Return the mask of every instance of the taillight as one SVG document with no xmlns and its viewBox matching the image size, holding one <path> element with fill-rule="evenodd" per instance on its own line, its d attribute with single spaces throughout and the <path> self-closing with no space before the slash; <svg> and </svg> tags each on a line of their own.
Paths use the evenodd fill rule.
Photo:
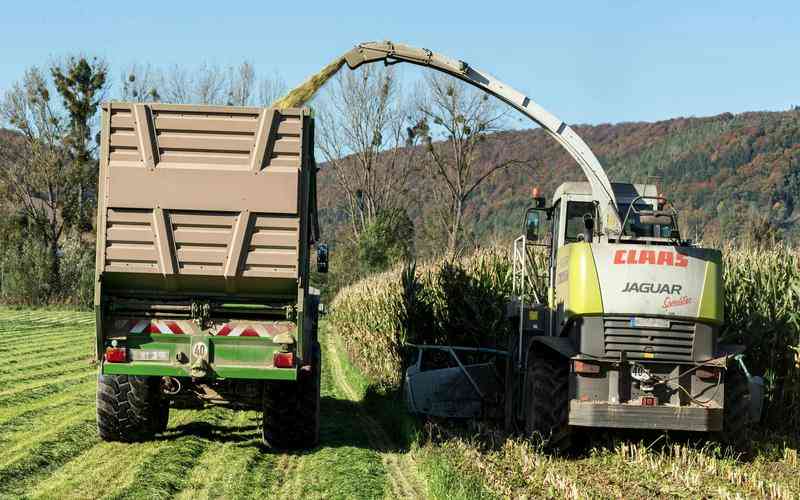
<svg viewBox="0 0 800 500">
<path fill-rule="evenodd" d="M 600 366 L 596 364 L 586 362 L 578 360 L 573 361 L 573 370 L 575 373 L 586 374 L 596 374 L 600 373 Z"/>
<path fill-rule="evenodd" d="M 276 352 L 274 356 L 273 363 L 274 367 L 281 368 L 292 368 L 294 365 L 294 356 L 292 352 Z"/>
<path fill-rule="evenodd" d="M 123 363 L 127 361 L 127 351 L 125 348 L 111 347 L 107 347 L 105 354 L 105 358 L 106 362 L 113 363 Z"/>
</svg>

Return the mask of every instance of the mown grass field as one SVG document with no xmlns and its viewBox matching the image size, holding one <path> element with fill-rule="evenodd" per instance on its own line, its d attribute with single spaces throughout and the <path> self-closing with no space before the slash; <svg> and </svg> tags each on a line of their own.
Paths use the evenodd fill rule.
<svg viewBox="0 0 800 500">
<path fill-rule="evenodd" d="M 260 445 L 259 414 L 214 408 L 203 411 L 172 410 L 168 431 L 153 441 L 139 444 L 103 443 L 97 437 L 94 422 L 95 367 L 91 361 L 93 345 L 93 314 L 51 311 L 16 311 L 0 309 L 0 492 L 0 498 L 428 498 L 587 497 L 747 497 L 800 498 L 800 466 L 796 443 L 775 438 L 759 444 L 753 457 L 744 458 L 685 441 L 667 444 L 661 439 L 654 445 L 636 438 L 598 439 L 572 457 L 547 457 L 525 441 L 500 439 L 459 437 L 417 424 L 404 414 L 397 401 L 373 391 L 367 379 L 348 361 L 342 340 L 326 326 L 322 331 L 324 354 L 321 447 L 303 453 L 274 453 Z"/>
<path fill-rule="evenodd" d="M 257 412 L 236 412 L 216 407 L 201 411 L 172 409 L 168 431 L 151 442 L 132 444 L 100 442 L 94 425 L 96 367 L 92 362 L 94 329 L 92 313 L 72 312 L 0 310 L 0 461 L 0 498 L 341 498 L 425 497 L 424 488 L 413 467 L 380 424 L 362 408 L 363 387 L 354 382 L 352 369 L 345 366 L 336 342 L 325 342 L 322 397 L 321 447 L 304 453 L 274 453 L 260 445 L 260 419 Z"/>
</svg>

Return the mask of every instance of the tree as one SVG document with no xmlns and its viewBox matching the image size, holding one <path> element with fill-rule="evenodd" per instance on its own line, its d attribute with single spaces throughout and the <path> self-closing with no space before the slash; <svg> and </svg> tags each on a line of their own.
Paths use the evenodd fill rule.
<svg viewBox="0 0 800 500">
<path fill-rule="evenodd" d="M 365 274 L 385 271 L 393 265 L 410 260 L 414 253 L 414 224 L 403 209 L 392 209 L 380 213 L 368 227 L 362 232 L 358 241 L 358 253 L 360 266 Z"/>
<path fill-rule="evenodd" d="M 51 258 L 49 277 L 50 293 L 58 292 L 60 276 L 60 259 L 59 242 L 67 228 L 74 227 L 78 230 L 84 229 L 91 217 L 85 208 L 91 205 L 97 166 L 95 155 L 96 146 L 91 139 L 92 123 L 105 85 L 106 65 L 96 60 L 92 63 L 82 57 L 69 59 L 60 65 L 54 65 L 51 70 L 56 89 L 63 99 L 63 107 L 53 103 L 52 94 L 53 87 L 38 68 L 29 69 L 22 80 L 6 93 L 0 108 L 0 116 L 15 132 L 0 149 L 0 181 L 8 201 L 22 213 L 31 229 L 31 236 L 35 237 L 47 248 Z"/>
<path fill-rule="evenodd" d="M 276 100 L 285 92 L 286 84 L 278 73 L 265 77 L 259 78 L 252 63 L 245 61 L 235 67 L 223 68 L 205 63 L 195 70 L 190 71 L 186 67 L 175 65 L 167 69 L 154 68 L 149 65 L 132 64 L 124 74 L 121 89 L 121 98 L 128 101 L 145 102 L 154 102 L 161 101 L 182 104 L 213 104 L 243 106 L 257 105 L 266 107 Z"/>
<path fill-rule="evenodd" d="M 158 90 L 161 83 L 162 74 L 149 65 L 140 66 L 134 63 L 127 71 L 123 72 L 121 87 L 122 91 L 121 98 L 126 101 L 143 102 L 155 102 L 159 101 L 161 97 Z"/>
<path fill-rule="evenodd" d="M 264 106 L 268 106 L 275 102 L 287 93 L 288 89 L 286 82 L 279 73 L 275 72 L 270 76 L 263 77 L 258 84 L 258 104 Z"/>
<path fill-rule="evenodd" d="M 255 83 L 255 72 L 253 66 L 249 62 L 245 61 L 236 68 L 231 68 L 228 84 L 228 99 L 226 104 L 237 106 L 246 106 L 250 104 L 252 99 Z"/>
<path fill-rule="evenodd" d="M 378 214 L 406 206 L 409 187 L 409 177 L 415 169 L 417 135 L 409 120 L 409 108 L 403 99 L 401 88 L 392 70 L 376 66 L 366 66 L 355 72 L 340 72 L 333 81 L 319 110 L 317 145 L 329 167 L 334 173 L 337 187 L 341 193 L 354 240 L 374 222 Z"/>
<path fill-rule="evenodd" d="M 51 72 L 56 90 L 61 97 L 63 106 L 67 112 L 67 133 L 63 140 L 71 164 L 66 182 L 76 187 L 67 191 L 68 196 L 74 196 L 74 199 L 66 200 L 62 209 L 66 223 L 70 226 L 75 226 L 85 230 L 91 229 L 91 217 L 93 210 L 93 198 L 98 177 L 97 142 L 93 140 L 92 134 L 99 105 L 105 94 L 108 68 L 104 61 L 94 58 L 91 62 L 84 57 L 70 57 L 65 61 L 52 67 Z"/>
<path fill-rule="evenodd" d="M 489 96 L 449 77 L 437 74 L 425 76 L 423 90 L 417 98 L 417 108 L 422 117 L 414 132 L 421 136 L 425 146 L 425 162 L 431 181 L 431 194 L 436 215 L 432 220 L 438 220 L 447 238 L 447 251 L 452 255 L 459 249 L 464 225 L 464 213 L 466 205 L 477 188 L 487 179 L 502 169 L 529 162 L 529 159 L 519 157 L 513 144 L 503 143 L 496 133 L 504 129 L 505 112 L 500 107 L 498 102 Z M 494 145 L 495 140 L 500 147 Z"/>
</svg>

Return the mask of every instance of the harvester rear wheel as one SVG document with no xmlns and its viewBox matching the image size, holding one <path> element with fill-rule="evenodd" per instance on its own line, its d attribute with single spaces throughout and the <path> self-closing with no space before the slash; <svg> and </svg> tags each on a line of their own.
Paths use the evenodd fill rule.
<svg viewBox="0 0 800 500">
<path fill-rule="evenodd" d="M 549 451 L 562 452 L 567 450 L 570 445 L 570 431 L 568 423 L 569 399 L 569 365 L 566 359 L 550 352 L 535 352 L 530 354 L 527 367 L 526 388 L 526 397 L 525 430 L 528 437 L 542 440 L 545 449 Z"/>
<path fill-rule="evenodd" d="M 160 378 L 124 375 L 109 375 L 99 374 L 96 397 L 96 413 L 98 432 L 101 439 L 108 441 L 134 442 L 151 439 L 156 433 L 161 431 L 166 419 L 163 408 L 163 403 L 160 392 Z"/>
<path fill-rule="evenodd" d="M 735 365 L 727 369 L 724 390 L 723 429 L 719 434 L 719 438 L 723 443 L 731 446 L 738 450 L 743 449 L 747 444 L 747 429 L 749 422 L 750 398 L 747 378 Z"/>
<path fill-rule="evenodd" d="M 312 363 L 300 368 L 297 382 L 274 381 L 265 383 L 264 394 L 262 436 L 266 444 L 277 449 L 298 449 L 315 447 L 319 440 L 321 355 L 319 345 L 314 345 Z"/>
</svg>

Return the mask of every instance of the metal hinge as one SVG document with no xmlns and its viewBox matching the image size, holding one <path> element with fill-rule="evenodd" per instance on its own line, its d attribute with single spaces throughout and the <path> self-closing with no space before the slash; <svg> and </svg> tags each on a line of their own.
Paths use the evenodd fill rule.
<svg viewBox="0 0 800 500">
<path fill-rule="evenodd" d="M 211 307 L 209 302 L 202 301 L 200 302 L 193 301 L 191 307 L 191 315 L 194 322 L 202 329 L 206 329 L 209 323 Z"/>
<path fill-rule="evenodd" d="M 285 307 L 286 319 L 287 321 L 296 322 L 297 318 L 297 307 L 295 306 L 287 306 Z"/>
</svg>

